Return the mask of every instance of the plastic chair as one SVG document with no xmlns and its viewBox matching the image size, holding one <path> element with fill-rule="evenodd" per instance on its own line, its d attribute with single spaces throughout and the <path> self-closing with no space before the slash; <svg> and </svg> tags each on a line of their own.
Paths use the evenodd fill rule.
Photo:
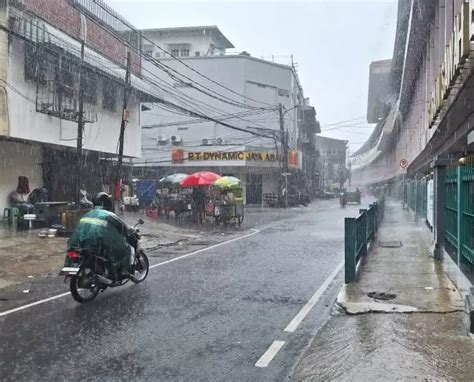
<svg viewBox="0 0 474 382">
<path fill-rule="evenodd" d="M 7 220 L 11 222 L 16 221 L 19 219 L 19 209 L 15 207 L 6 207 L 8 208 L 4 208 L 3 217 L 3 221 Z"/>
</svg>

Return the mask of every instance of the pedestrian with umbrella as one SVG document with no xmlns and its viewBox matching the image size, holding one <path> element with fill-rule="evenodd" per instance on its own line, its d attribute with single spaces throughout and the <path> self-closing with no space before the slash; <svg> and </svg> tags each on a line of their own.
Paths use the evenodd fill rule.
<svg viewBox="0 0 474 382">
<path fill-rule="evenodd" d="M 195 173 L 189 175 L 185 178 L 180 183 L 182 187 L 193 187 L 192 199 L 193 201 L 193 209 L 198 223 L 203 224 L 205 216 L 205 210 L 206 202 L 207 198 L 206 189 L 213 184 L 216 180 L 222 177 L 216 173 L 203 171 Z"/>
</svg>

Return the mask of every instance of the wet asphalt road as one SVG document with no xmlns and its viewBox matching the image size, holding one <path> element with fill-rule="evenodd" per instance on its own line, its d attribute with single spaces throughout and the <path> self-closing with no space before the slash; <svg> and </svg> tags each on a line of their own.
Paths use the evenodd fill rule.
<svg viewBox="0 0 474 382">
<path fill-rule="evenodd" d="M 296 216 L 262 226 L 257 233 L 152 269 L 145 283 L 108 290 L 91 303 L 79 306 L 69 295 L 0 318 L 0 380 L 124 380 L 247 381 L 284 380 L 290 376 L 293 368 L 317 329 L 326 321 L 342 278 L 342 271 L 293 334 L 283 330 L 340 263 L 343 257 L 343 217 L 355 215 L 359 206 L 338 207 L 337 201 L 324 201 L 297 212 Z M 275 339 L 286 342 L 267 367 L 259 368 L 254 365 Z"/>
</svg>

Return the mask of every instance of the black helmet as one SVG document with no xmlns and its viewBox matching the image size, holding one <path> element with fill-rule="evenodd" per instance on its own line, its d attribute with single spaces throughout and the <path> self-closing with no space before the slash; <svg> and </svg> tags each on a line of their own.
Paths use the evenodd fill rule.
<svg viewBox="0 0 474 382">
<path fill-rule="evenodd" d="M 93 201 L 94 202 L 94 206 L 99 206 L 104 207 L 102 208 L 111 212 L 114 212 L 114 209 L 113 200 L 111 196 L 105 192 L 99 192 L 95 197 Z"/>
</svg>

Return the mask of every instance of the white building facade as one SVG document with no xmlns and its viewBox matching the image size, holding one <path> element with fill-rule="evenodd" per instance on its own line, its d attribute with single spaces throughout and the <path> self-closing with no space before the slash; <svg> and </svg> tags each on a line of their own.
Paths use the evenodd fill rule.
<svg viewBox="0 0 474 382">
<path fill-rule="evenodd" d="M 33 0 L 11 1 L 0 10 L 0 20 L 4 28 L 0 32 L 0 186 L 0 210 L 7 206 L 9 193 L 16 189 L 18 176 L 29 177 L 30 189 L 46 186 L 53 198 L 72 200 L 75 171 L 75 148 L 77 143 L 79 96 L 79 72 L 83 67 L 84 109 L 84 124 L 83 145 L 85 160 L 85 173 L 84 182 L 88 185 L 102 180 L 98 179 L 101 158 L 116 156 L 121 122 L 127 48 L 123 42 L 116 38 L 112 27 L 91 21 L 93 10 L 89 1 L 71 1 L 48 2 Z M 129 157 L 139 157 L 141 153 L 141 134 L 139 124 L 139 92 L 136 87 L 130 93 L 128 108 L 129 116 L 125 135 L 124 156 Z M 133 72 L 132 85 L 136 85 L 140 69 L 140 55 L 133 54 Z M 84 59 L 81 64 L 81 48 L 84 40 Z"/>
<path fill-rule="evenodd" d="M 187 107 L 192 113 L 172 110 L 158 102 L 145 104 L 146 111 L 141 112 L 142 136 L 142 157 L 135 164 L 142 169 L 159 169 L 159 176 L 174 172 L 193 172 L 205 169 L 239 177 L 245 185 L 247 203 L 256 204 L 261 203 L 263 193 L 278 193 L 283 169 L 279 104 L 282 108 L 283 131 L 287 131 L 291 172 L 295 173 L 302 170 L 302 153 L 301 144 L 304 132 L 299 126 L 299 110 L 307 104 L 295 70 L 292 66 L 283 65 L 252 57 L 246 53 L 227 55 L 225 49 L 233 46 L 216 27 L 166 29 L 163 38 L 160 29 L 144 31 L 145 38 L 152 40 L 153 44 L 145 40 L 150 57 L 163 57 L 158 61 L 166 67 L 162 71 L 151 62 L 144 62 L 144 71 L 153 71 L 162 85 L 165 99 Z M 177 59 L 165 55 L 155 44 L 167 50 L 179 45 L 187 47 L 183 55 L 179 48 L 172 53 Z M 213 119 L 199 118 L 196 113 Z"/>
<path fill-rule="evenodd" d="M 472 129 L 471 97 L 473 77 L 472 66 L 474 32 L 473 23 L 474 2 L 465 0 L 418 2 L 420 1 L 399 0 L 397 32 L 393 57 L 391 63 L 390 80 L 385 101 L 387 114 L 380 121 L 366 144 L 355 155 L 352 162 L 353 178 L 363 185 L 391 182 L 401 179 L 404 174 L 414 177 L 420 177 L 430 172 L 432 159 L 437 156 L 456 157 L 473 150 L 468 141 L 468 135 Z M 406 170 L 400 166 L 401 161 L 406 164 Z"/>
</svg>

